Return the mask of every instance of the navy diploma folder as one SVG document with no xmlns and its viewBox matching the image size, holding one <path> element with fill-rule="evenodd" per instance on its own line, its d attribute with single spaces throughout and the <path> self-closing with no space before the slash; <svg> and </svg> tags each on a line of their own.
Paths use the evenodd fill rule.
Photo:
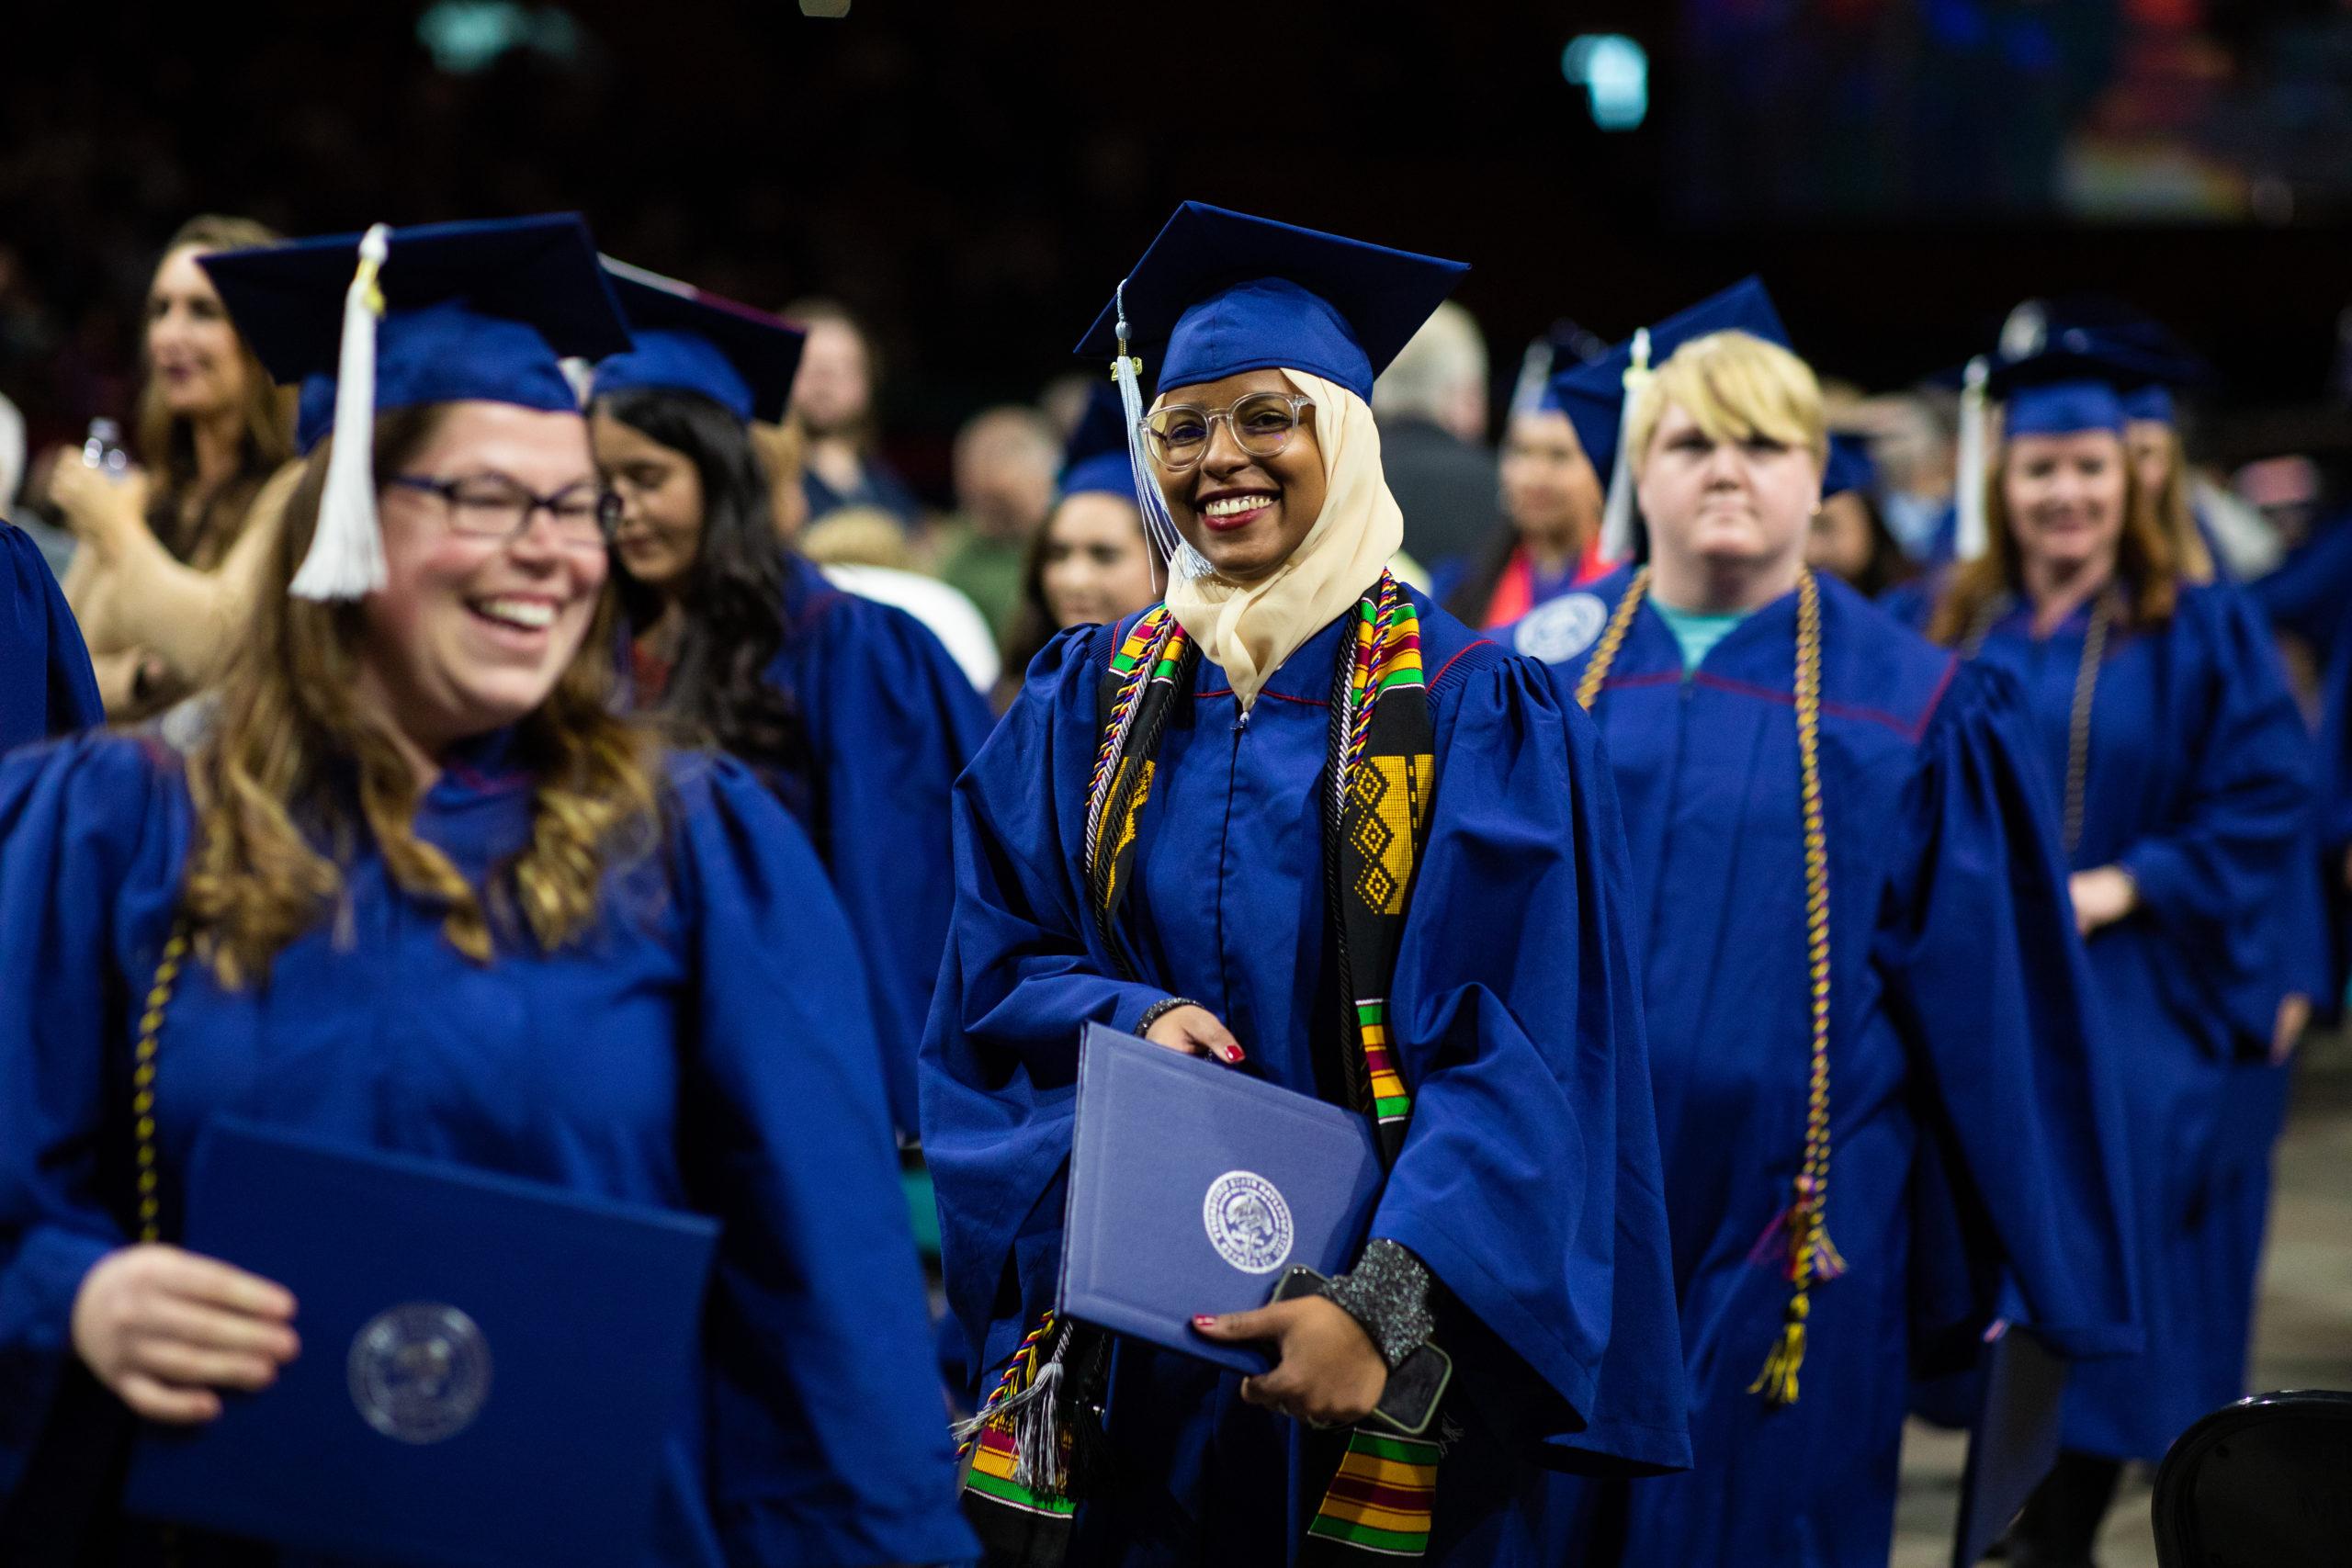
<svg viewBox="0 0 2352 1568">
<path fill-rule="evenodd" d="M 1356 1113 L 1101 1026 L 1090 1024 L 1082 1033 L 1057 1306 L 1065 1315 L 1247 1373 L 1267 1371 L 1271 1359 L 1256 1347 L 1215 1344 L 1192 1331 L 1191 1317 L 1264 1306 L 1287 1268 L 1301 1264 L 1327 1276 L 1344 1271 L 1359 1253 L 1384 1177 L 1368 1122 Z"/>
<path fill-rule="evenodd" d="M 716 1224 L 695 1216 L 604 1200 L 438 1162 L 331 1144 L 223 1120 L 202 1134 L 189 1175 L 185 1246 L 285 1284 L 297 1298 L 301 1353 L 266 1391 L 225 1396 L 223 1415 L 202 1428 L 142 1427 L 124 1494 L 127 1512 L 370 1562 L 447 1568 L 638 1563 L 645 1558 L 662 1447 L 684 1410 Z"/>
<path fill-rule="evenodd" d="M 1967 1450 L 1952 1561 L 1956 1568 L 1974 1568 L 2007 1530 L 2036 1487 L 2053 1467 L 2060 1452 L 2064 1393 L 2068 1381 L 2068 1364 L 2029 1330 L 2009 1325 L 1988 1348 L 1983 1364 L 1983 1399 Z"/>
</svg>

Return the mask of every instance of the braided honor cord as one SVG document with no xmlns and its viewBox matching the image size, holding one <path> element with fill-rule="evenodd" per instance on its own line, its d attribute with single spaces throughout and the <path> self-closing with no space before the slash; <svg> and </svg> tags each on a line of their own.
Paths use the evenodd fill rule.
<svg viewBox="0 0 2352 1568">
<path fill-rule="evenodd" d="M 1826 1233 L 1825 1212 L 1831 1154 L 1829 1046 L 1831 1010 L 1831 959 L 1828 858 L 1819 759 L 1821 682 L 1821 615 L 1818 584 L 1809 569 L 1799 575 L 1794 701 L 1799 751 L 1810 1002 L 1810 1067 L 1804 1153 L 1791 1204 L 1765 1235 L 1783 1235 L 1792 1289 L 1781 1337 L 1749 1391 L 1778 1405 L 1796 1402 L 1813 1287 L 1841 1275 L 1847 1268 Z M 1576 690 L 1579 706 L 1591 710 L 1649 586 L 1649 567 L 1637 571 L 1601 637 Z"/>
</svg>

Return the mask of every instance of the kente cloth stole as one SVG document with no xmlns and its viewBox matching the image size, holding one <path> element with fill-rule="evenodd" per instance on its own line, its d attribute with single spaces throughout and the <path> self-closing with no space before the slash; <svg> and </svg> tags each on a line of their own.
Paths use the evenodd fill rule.
<svg viewBox="0 0 2352 1568">
<path fill-rule="evenodd" d="M 1406 592 L 1386 572 L 1357 604 L 1334 671 L 1326 774 L 1317 782 L 1326 842 L 1327 908 L 1339 958 L 1341 1059 L 1336 1076 L 1354 1108 L 1372 1120 L 1384 1164 L 1392 1164 L 1404 1141 L 1413 1103 L 1389 1032 L 1388 1003 L 1415 869 L 1426 838 L 1435 784 L 1434 733 L 1420 655 L 1417 612 Z M 1091 1470 L 1111 1337 L 1048 1314 L 1022 1344 L 979 1416 L 965 1427 L 965 1508 L 987 1548 L 989 1568 L 1051 1568 L 1064 1561 Z M 1116 926 L 1134 878 L 1137 825 L 1154 784 L 1156 752 L 1171 712 L 1190 688 L 1200 654 L 1163 604 L 1141 616 L 1116 650 L 1098 689 L 1101 738 L 1089 789 L 1086 876 L 1090 914 L 1124 978 L 1136 977 Z M 1440 1445 L 1359 1427 L 1323 1461 L 1337 1468 L 1303 1544 L 1302 1562 L 1359 1560 L 1359 1552 L 1408 1559 L 1425 1554 Z"/>
</svg>

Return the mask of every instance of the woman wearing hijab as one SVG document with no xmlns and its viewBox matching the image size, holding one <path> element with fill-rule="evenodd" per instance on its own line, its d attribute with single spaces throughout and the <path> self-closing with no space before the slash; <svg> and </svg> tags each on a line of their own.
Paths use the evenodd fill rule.
<svg viewBox="0 0 2352 1568">
<path fill-rule="evenodd" d="M 1376 1553 L 1476 1564 L 1556 1562 L 1539 1511 L 1541 1465 L 1678 1466 L 1686 1456 L 1641 1027 L 1626 946 L 1625 873 L 1606 773 L 1585 725 L 1535 665 L 1506 656 L 1389 576 L 1402 522 L 1382 478 L 1368 397 L 1374 376 L 1453 285 L 1462 266 L 1188 203 L 1153 243 L 1080 352 L 1153 351 L 1159 392 L 1134 437 L 1170 579 L 1164 604 L 1111 627 L 1073 629 L 1053 642 L 956 791 L 956 914 L 924 1059 L 924 1134 L 940 1194 L 948 1296 L 990 1399 L 968 1452 L 967 1508 L 995 1542 L 1000 1522 L 1063 1521 L 1052 1553 L 1091 1564 L 1305 1561 Z M 1258 1378 L 1052 1320 L 1080 1027 L 1092 1021 L 1352 1108 L 1373 1120 L 1389 1170 L 1362 1256 L 1328 1294 L 1195 1324 L 1207 1340 L 1265 1342 L 1279 1364 Z M 1393 1369 L 1434 1334 L 1454 1358 L 1448 1447 L 1340 1430 L 1373 1410 Z M 1008 1445 L 1043 1398 L 1087 1428 L 1100 1407 L 1106 1464 L 1012 1463 Z"/>
<path fill-rule="evenodd" d="M 800 333 L 779 320 L 662 276 L 605 263 L 634 333 L 634 348 L 599 364 L 590 399 L 598 464 L 623 504 L 614 545 L 622 604 L 631 624 L 635 700 L 751 765 L 789 807 L 820 850 L 866 966 L 896 1126 L 911 1135 L 916 1123 L 915 1060 L 946 934 L 952 891 L 939 869 L 948 862 L 948 791 L 991 723 L 987 706 L 933 635 L 906 613 L 837 589 L 778 536 L 770 509 L 771 487 L 752 445 L 749 421 L 782 419 L 799 356 Z"/>
<path fill-rule="evenodd" d="M 2071 896 L 2123 1084 L 2145 1348 L 2140 1355 L 2079 1370 L 2066 1395 L 2065 1457 L 2017 1528 L 2019 1560 L 2042 1565 L 2086 1562 L 2123 1461 L 2156 1461 L 2190 1422 L 2242 1394 L 2252 1276 L 2244 1225 L 2259 1221 L 2227 1191 L 2246 1145 L 2238 1112 L 2256 1108 L 2283 998 L 2295 983 L 2292 933 L 2276 913 L 2293 897 L 2311 813 L 2309 742 L 2257 610 L 2234 588 L 2184 579 L 2170 534 L 2134 473 L 2124 441 L 2125 412 L 2100 363 L 2056 345 L 2004 366 L 1991 389 L 2007 395 L 2003 437 L 1985 489 L 1982 528 L 1962 518 L 1963 558 L 1935 611 L 1934 638 L 2015 678 L 2024 691 L 2035 750 L 2062 807 Z"/>
<path fill-rule="evenodd" d="M 605 554 L 612 514 L 560 355 L 604 355 L 628 342 L 577 218 L 388 231 L 210 258 L 211 274 L 266 361 L 283 380 L 342 367 L 335 426 L 289 505 L 254 634 L 192 733 L 100 736 L 17 756 L 0 770 L 0 996 L 41 998 L 0 1013 L 0 1554 L 11 1562 L 153 1562 L 154 1535 L 118 1504 L 130 1420 L 201 1426 L 241 1394 L 259 1409 L 297 1354 L 341 1362 L 345 1346 L 304 1341 L 303 1309 L 280 1283 L 175 1245 L 198 1136 L 219 1118 L 624 1202 L 713 1213 L 723 1223 L 686 1387 L 677 1389 L 640 1561 L 667 1565 L 930 1562 L 967 1555 L 858 958 L 808 841 L 759 782 L 729 758 L 672 753 L 614 708 Z M 181 1532 L 189 1562 L 267 1565 L 272 1551 Z M 371 280 L 389 307 L 379 330 L 365 301 Z"/>
<path fill-rule="evenodd" d="M 1819 388 L 1751 283 L 1644 333 L 1663 362 L 1647 377 L 1630 346 L 1562 378 L 1572 400 L 1624 411 L 1610 434 L 1647 529 L 1648 558 L 1596 583 L 1560 667 L 1600 727 L 1619 786 L 1645 927 L 1645 1005 L 1691 1406 L 1693 1468 L 1688 1475 L 1578 1487 L 1565 1562 L 1751 1568 L 1880 1568 L 1890 1551 L 1902 1429 L 1913 1365 L 1973 1357 L 1996 1314 L 2071 1359 L 2113 1354 L 2133 1343 L 2115 1089 L 2092 1032 L 2088 977 L 2072 930 L 2023 704 L 2012 681 L 1928 647 L 1803 559 L 1827 453 Z"/>
</svg>

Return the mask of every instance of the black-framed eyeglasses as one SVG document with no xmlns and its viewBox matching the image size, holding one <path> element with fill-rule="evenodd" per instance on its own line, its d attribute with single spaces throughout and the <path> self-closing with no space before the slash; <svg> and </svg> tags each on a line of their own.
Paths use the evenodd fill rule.
<svg viewBox="0 0 2352 1568">
<path fill-rule="evenodd" d="M 1169 405 L 1154 411 L 1141 423 L 1147 444 L 1159 466 L 1170 472 L 1182 472 L 1198 464 L 1208 450 L 1216 424 L 1225 423 L 1242 451 L 1252 457 L 1268 457 L 1280 454 L 1296 429 L 1304 410 L 1315 406 L 1311 398 L 1302 394 L 1262 391 L 1244 395 L 1224 409 L 1213 411 L 1192 405 Z"/>
<path fill-rule="evenodd" d="M 388 481 L 394 486 L 436 496 L 443 502 L 453 532 L 469 537 L 512 542 L 525 536 L 537 513 L 546 512 L 560 543 L 571 549 L 604 549 L 619 524 L 623 507 L 621 498 L 612 491 L 583 483 L 543 497 L 505 475 L 486 474 L 443 479 L 422 475 L 400 475 Z"/>
</svg>

